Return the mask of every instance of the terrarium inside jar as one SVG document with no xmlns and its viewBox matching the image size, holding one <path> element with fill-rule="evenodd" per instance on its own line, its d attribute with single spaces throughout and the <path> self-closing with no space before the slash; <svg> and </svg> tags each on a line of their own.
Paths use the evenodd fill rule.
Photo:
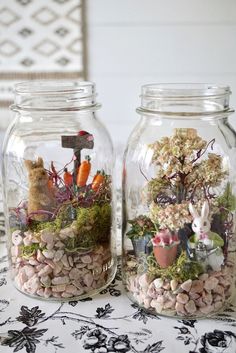
<svg viewBox="0 0 236 353">
<path fill-rule="evenodd" d="M 64 300 L 75 298 L 82 298 L 96 293 L 112 281 L 116 269 L 113 206 L 114 202 L 112 181 L 113 163 L 113 153 L 111 141 L 106 130 L 96 117 L 95 112 L 99 106 L 95 101 L 94 84 L 87 82 L 77 83 L 37 83 L 23 83 L 16 86 L 16 96 L 15 105 L 11 108 L 16 112 L 16 117 L 8 132 L 4 147 L 4 161 L 3 170 L 5 198 L 5 210 L 12 278 L 17 288 L 24 293 L 45 299 Z"/>
<path fill-rule="evenodd" d="M 195 317 L 208 315 L 222 309 L 232 298 L 234 287 L 235 237 L 235 169 L 236 165 L 235 150 L 235 133 L 226 119 L 229 113 L 228 102 L 230 90 L 226 87 L 216 87 L 204 85 L 189 86 L 179 85 L 173 87 L 166 85 L 148 85 L 143 87 L 142 106 L 138 111 L 142 118 L 131 136 L 125 153 L 123 179 L 123 276 L 125 285 L 130 297 L 140 305 L 155 313 L 173 316 Z M 147 244 L 148 252 L 144 248 L 138 253 L 130 239 L 130 232 L 138 228 L 139 220 L 144 218 L 149 230 L 150 238 Z M 144 234 L 137 231 L 136 238 L 144 240 Z"/>
</svg>

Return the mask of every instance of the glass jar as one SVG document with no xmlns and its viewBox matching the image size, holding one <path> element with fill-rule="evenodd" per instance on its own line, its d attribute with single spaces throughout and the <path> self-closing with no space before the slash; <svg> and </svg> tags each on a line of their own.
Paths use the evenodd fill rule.
<svg viewBox="0 0 236 353">
<path fill-rule="evenodd" d="M 230 88 L 201 84 L 168 84 L 160 85 L 150 84 L 142 87 L 141 107 L 136 110 L 141 116 L 140 120 L 131 135 L 125 152 L 123 171 L 123 279 L 130 298 L 141 306 L 156 314 L 185 317 L 204 317 L 220 310 L 231 300 L 233 295 L 235 271 L 234 266 L 235 259 L 236 157 L 236 143 L 235 132 L 228 122 L 228 115 L 233 112 L 229 108 Z"/>
<path fill-rule="evenodd" d="M 79 299 L 96 294 L 113 280 L 116 268 L 115 241 L 114 189 L 112 176 L 114 160 L 112 142 L 106 129 L 96 117 L 96 111 L 100 106 L 96 101 L 95 85 L 90 82 L 66 83 L 50 82 L 32 82 L 20 83 L 15 86 L 15 103 L 11 108 L 15 113 L 15 118 L 7 133 L 4 143 L 3 170 L 4 202 L 11 273 L 15 286 L 23 293 L 43 299 L 64 300 Z"/>
</svg>

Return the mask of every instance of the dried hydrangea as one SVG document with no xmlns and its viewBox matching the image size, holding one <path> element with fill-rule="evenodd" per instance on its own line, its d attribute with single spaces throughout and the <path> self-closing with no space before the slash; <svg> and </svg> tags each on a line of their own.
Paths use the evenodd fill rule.
<svg viewBox="0 0 236 353">
<path fill-rule="evenodd" d="M 176 129 L 175 134 L 169 137 L 164 137 L 160 140 L 150 145 L 153 150 L 152 162 L 157 165 L 165 166 L 166 175 L 176 171 L 189 172 L 189 170 L 185 170 L 185 168 L 190 168 L 192 160 L 196 157 L 196 153 L 200 150 L 202 150 L 207 147 L 207 142 L 197 135 L 196 130 L 192 129 Z M 172 171 L 170 167 L 171 166 L 175 169 Z M 187 164 L 191 163 L 190 165 Z"/>
<path fill-rule="evenodd" d="M 164 207 L 161 206 L 153 202 L 150 206 L 150 217 L 153 223 L 157 224 L 161 229 L 163 229 L 167 228 L 172 231 L 177 231 L 182 228 L 183 228 L 186 223 L 191 223 L 192 219 L 192 217 L 189 212 L 188 208 L 189 204 L 188 202 L 183 202 L 180 204 L 170 204 Z"/>
<path fill-rule="evenodd" d="M 221 156 L 214 153 L 208 153 L 208 158 L 202 161 L 202 162 L 195 165 L 194 170 L 188 177 L 187 180 L 189 184 L 190 182 L 192 187 L 193 187 L 197 185 L 208 185 L 212 187 L 215 187 L 221 184 L 222 180 L 228 175 L 228 172 L 223 170 L 222 163 L 222 158 Z"/>
</svg>

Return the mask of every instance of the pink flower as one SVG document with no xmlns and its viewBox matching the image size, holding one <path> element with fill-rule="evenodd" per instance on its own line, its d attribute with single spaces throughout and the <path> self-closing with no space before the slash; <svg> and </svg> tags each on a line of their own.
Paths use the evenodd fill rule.
<svg viewBox="0 0 236 353">
<path fill-rule="evenodd" d="M 160 232 L 156 234 L 152 241 L 153 246 L 163 246 L 161 247 L 167 246 L 176 245 L 180 242 L 177 234 L 173 234 L 167 229 L 162 229 L 164 230 L 160 230 Z"/>
</svg>

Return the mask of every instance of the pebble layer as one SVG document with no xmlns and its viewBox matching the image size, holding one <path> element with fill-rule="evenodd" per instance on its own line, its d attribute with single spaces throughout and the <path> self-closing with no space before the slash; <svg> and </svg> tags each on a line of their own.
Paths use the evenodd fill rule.
<svg viewBox="0 0 236 353">
<path fill-rule="evenodd" d="M 225 266 L 221 271 L 201 274 L 198 279 L 194 280 L 190 279 L 181 283 L 174 279 L 170 280 L 165 280 L 158 278 L 151 280 L 146 273 L 139 275 L 131 275 L 128 279 L 127 284 L 127 288 L 137 303 L 146 309 L 150 309 L 158 314 L 162 314 L 172 316 L 176 315 L 184 317 L 201 317 L 216 312 L 222 308 L 227 300 L 231 297 L 232 293 L 233 281 L 232 275 L 233 275 L 232 267 Z"/>
<path fill-rule="evenodd" d="M 18 289 L 28 294 L 46 298 L 63 299 L 77 297 L 84 295 L 90 295 L 90 293 L 103 287 L 109 279 L 109 275 L 111 271 L 111 253 L 109 248 L 101 245 L 96 247 L 86 253 L 70 253 L 66 250 L 64 241 L 69 237 L 75 236 L 70 226 L 59 233 L 54 233 L 48 230 L 44 230 L 39 233 L 32 233 L 29 231 L 23 233 L 17 230 L 12 233 L 11 259 L 12 261 L 12 276 Z M 37 243 L 40 247 L 32 256 L 28 257 L 23 256 L 22 250 L 24 245 L 32 245 Z"/>
</svg>

